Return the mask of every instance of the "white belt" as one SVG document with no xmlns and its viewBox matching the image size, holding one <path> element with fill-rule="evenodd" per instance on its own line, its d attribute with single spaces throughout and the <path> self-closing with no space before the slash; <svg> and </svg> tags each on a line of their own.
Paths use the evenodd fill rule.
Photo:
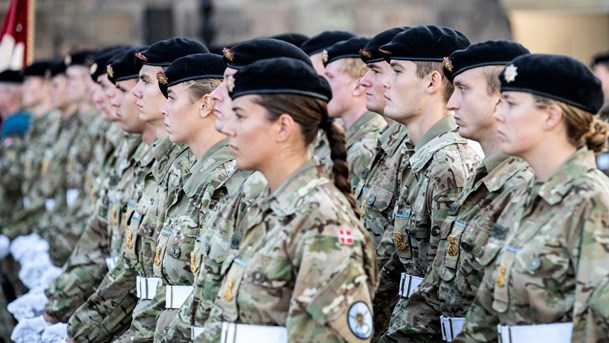
<svg viewBox="0 0 609 343">
<path fill-rule="evenodd" d="M 51 198 L 47 198 L 46 200 L 45 198 L 44 204 L 46 211 L 51 212 L 54 208 L 56 204 L 56 203 L 55 199 Z"/>
<path fill-rule="evenodd" d="M 28 196 L 24 196 L 22 199 L 22 202 L 25 208 L 29 208 L 30 206 L 30 200 Z"/>
<path fill-rule="evenodd" d="M 68 207 L 72 207 L 75 204 L 77 199 L 78 199 L 80 192 L 80 190 L 79 189 L 71 188 L 66 190 L 66 203 Z"/>
<path fill-rule="evenodd" d="M 192 328 L 191 326 L 191 340 L 194 341 L 197 337 L 203 333 L 204 329 L 203 327 L 197 327 L 193 326 Z"/>
<path fill-rule="evenodd" d="M 408 298 L 412 293 L 419 285 L 423 279 L 422 277 L 412 276 L 406 273 L 401 273 L 401 278 L 398 293 L 401 297 Z"/>
<path fill-rule="evenodd" d="M 157 287 L 161 280 L 160 278 L 150 277 L 148 278 L 137 276 L 136 281 L 136 294 L 138 298 L 143 299 L 149 299 L 147 300 L 153 299 L 156 294 Z"/>
<path fill-rule="evenodd" d="M 573 324 L 572 322 L 566 322 L 564 323 L 543 324 L 533 325 L 516 325 L 518 326 L 500 325 L 497 326 L 498 336 L 498 342 L 503 343 L 558 343 L 570 343 L 572 334 Z"/>
<path fill-rule="evenodd" d="M 256 325 L 238 324 L 226 322 L 222 322 L 222 326 L 221 343 L 288 343 L 287 334 L 287 330 L 285 327 L 275 326 L 266 326 Z"/>
<path fill-rule="evenodd" d="M 175 309 L 180 308 L 183 303 L 192 292 L 193 290 L 193 286 L 171 286 L 167 285 L 166 288 L 166 309 Z"/>
<path fill-rule="evenodd" d="M 461 331 L 462 331 L 465 319 L 464 317 L 454 317 L 440 316 L 442 337 L 443 341 L 448 342 L 452 342 Z"/>
<path fill-rule="evenodd" d="M 118 261 L 118 257 L 109 257 L 105 259 L 106 264 L 109 271 L 111 271 L 115 268 Z"/>
</svg>

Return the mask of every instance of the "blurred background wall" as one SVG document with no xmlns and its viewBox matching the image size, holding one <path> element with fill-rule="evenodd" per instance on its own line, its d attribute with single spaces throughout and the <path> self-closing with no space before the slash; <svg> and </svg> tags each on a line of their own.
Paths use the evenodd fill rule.
<svg viewBox="0 0 609 343">
<path fill-rule="evenodd" d="M 522 43 L 534 52 L 559 53 L 571 55 L 587 63 L 592 55 L 599 51 L 609 50 L 609 0 L 286 0 L 282 1 L 270 0 L 36 0 L 36 15 L 35 58 L 60 56 L 73 49 L 88 47 L 100 47 L 115 43 L 146 44 L 175 35 L 192 37 L 212 45 L 229 44 L 240 40 L 291 31 L 312 35 L 326 29 L 344 29 L 363 35 L 372 35 L 386 28 L 401 25 L 434 24 L 453 27 L 463 32 L 474 42 L 489 39 L 510 38 Z M 0 0 L 0 16 L 6 10 L 9 0 Z"/>
</svg>

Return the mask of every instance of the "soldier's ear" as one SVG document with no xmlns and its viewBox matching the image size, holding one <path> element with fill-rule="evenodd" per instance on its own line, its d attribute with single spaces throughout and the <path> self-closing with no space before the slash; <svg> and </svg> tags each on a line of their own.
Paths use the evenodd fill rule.
<svg viewBox="0 0 609 343">
<path fill-rule="evenodd" d="M 551 104 L 547 109 L 547 116 L 544 125 L 544 129 L 547 130 L 552 130 L 561 123 L 562 123 L 563 115 L 562 109 L 557 105 L 555 104 Z"/>
<path fill-rule="evenodd" d="M 199 113 L 200 117 L 204 118 L 208 117 L 213 114 L 214 109 L 215 105 L 215 102 L 212 97 L 208 94 L 204 95 L 200 102 L 200 106 Z"/>
<path fill-rule="evenodd" d="M 278 119 L 272 124 L 277 126 L 273 129 L 276 130 L 276 136 L 275 138 L 277 142 L 286 142 L 298 131 L 298 127 L 292 116 L 284 113 L 280 115 Z"/>
</svg>

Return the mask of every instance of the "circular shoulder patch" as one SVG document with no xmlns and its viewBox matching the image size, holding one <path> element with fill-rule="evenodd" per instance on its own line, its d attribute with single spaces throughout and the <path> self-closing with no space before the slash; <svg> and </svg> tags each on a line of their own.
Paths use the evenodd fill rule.
<svg viewBox="0 0 609 343">
<path fill-rule="evenodd" d="M 349 328 L 353 334 L 357 337 L 361 339 L 367 339 L 371 337 L 373 332 L 373 321 L 372 314 L 367 304 L 362 301 L 358 301 L 351 305 L 347 314 L 348 317 L 347 320 Z"/>
</svg>

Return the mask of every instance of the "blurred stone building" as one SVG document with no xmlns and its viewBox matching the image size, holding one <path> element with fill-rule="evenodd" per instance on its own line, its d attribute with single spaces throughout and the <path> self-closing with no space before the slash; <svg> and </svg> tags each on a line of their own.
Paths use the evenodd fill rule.
<svg viewBox="0 0 609 343">
<path fill-rule="evenodd" d="M 344 29 L 363 35 L 371 35 L 389 27 L 404 25 L 433 24 L 453 27 L 463 32 L 474 42 L 488 39 L 511 38 L 521 42 L 535 52 L 546 52 L 570 54 L 585 61 L 596 51 L 609 49 L 609 1 L 605 0 L 286 0 L 282 1 L 270 0 L 36 0 L 36 44 L 35 57 L 59 56 L 72 49 L 87 47 L 99 47 L 116 43 L 146 44 L 175 35 L 193 37 L 211 45 L 222 45 L 253 37 L 267 36 L 284 32 L 300 32 L 311 36 L 325 29 Z M 0 15 L 6 10 L 9 0 L 0 0 Z"/>
</svg>

